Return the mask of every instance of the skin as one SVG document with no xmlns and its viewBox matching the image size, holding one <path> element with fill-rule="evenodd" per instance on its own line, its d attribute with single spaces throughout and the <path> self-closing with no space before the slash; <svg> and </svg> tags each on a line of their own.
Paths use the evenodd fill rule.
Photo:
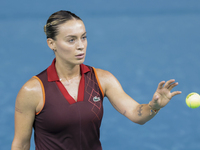
<svg viewBox="0 0 200 150">
<path fill-rule="evenodd" d="M 56 64 L 55 64 L 58 75 L 61 81 L 72 97 L 77 101 L 78 88 L 81 76 L 80 71 L 80 67 L 79 65 L 83 63 L 85 59 L 87 44 L 86 32 L 84 24 L 81 20 L 74 19 L 66 22 L 59 26 L 59 33 L 56 37 L 56 41 L 50 38 L 47 39 L 47 43 L 50 48 L 55 52 L 56 60 Z M 15 133 L 12 145 L 12 150 L 30 150 L 30 142 L 35 114 L 41 110 L 43 106 L 43 97 L 41 85 L 37 79 L 32 78 L 25 83 L 19 92 L 16 99 L 15 120 Z M 117 79 L 110 72 L 100 69 L 96 69 L 103 91 L 105 95 L 109 100 L 115 109 L 128 118 L 132 121 L 139 124 L 143 124 L 153 118 L 157 114 L 153 111 L 150 116 L 151 109 L 148 104 L 140 104 L 137 102 L 124 92 L 121 85 Z M 153 109 L 157 110 L 165 106 L 171 99 L 174 96 L 181 93 L 180 91 L 170 92 L 174 87 L 179 84 L 173 79 L 166 82 L 162 81 L 159 83 L 155 93 L 154 94 L 152 99 L 149 103 Z"/>
</svg>

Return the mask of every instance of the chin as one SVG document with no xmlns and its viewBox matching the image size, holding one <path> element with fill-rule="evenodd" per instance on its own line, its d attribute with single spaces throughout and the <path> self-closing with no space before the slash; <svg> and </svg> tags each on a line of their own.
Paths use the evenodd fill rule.
<svg viewBox="0 0 200 150">
<path fill-rule="evenodd" d="M 77 61 L 77 65 L 83 64 L 85 59 L 82 59 Z"/>
</svg>

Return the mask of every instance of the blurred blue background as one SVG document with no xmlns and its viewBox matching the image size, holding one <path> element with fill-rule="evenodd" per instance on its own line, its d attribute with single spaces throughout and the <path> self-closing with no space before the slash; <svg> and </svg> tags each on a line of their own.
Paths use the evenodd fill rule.
<svg viewBox="0 0 200 150">
<path fill-rule="evenodd" d="M 86 26 L 88 41 L 87 55 L 85 64 L 104 69 L 109 71 L 115 75 L 121 83 L 125 91 L 132 97 L 140 103 L 147 103 L 151 100 L 159 82 L 163 80 L 168 80 L 173 78 L 180 83 L 174 90 L 182 90 L 182 94 L 174 97 L 168 105 L 160 111 L 156 117 L 144 125 L 138 125 L 133 123 L 119 113 L 114 109 L 106 98 L 104 100 L 104 115 L 101 128 L 101 141 L 104 150 L 200 150 L 200 108 L 194 109 L 188 108 L 185 103 L 185 97 L 191 92 L 196 92 L 200 93 L 200 82 L 199 78 L 200 72 L 200 0 L 122 0 L 111 0 L 107 1 L 99 0 L 78 0 L 69 1 L 65 0 L 52 1 L 54 0 L 37 0 L 33 1 L 21 0 L 18 1 L 9 0 L 5 1 L 1 1 L 0 8 L 0 94 L 1 98 L 0 103 L 0 150 L 9 150 L 14 136 L 14 116 L 15 98 L 22 85 L 30 78 L 48 67 L 54 57 L 53 52 L 47 47 L 45 35 L 43 31 L 43 27 L 51 14 L 59 10 L 70 10 L 82 18 Z M 31 150 L 34 150 L 34 142 L 32 138 Z"/>
</svg>

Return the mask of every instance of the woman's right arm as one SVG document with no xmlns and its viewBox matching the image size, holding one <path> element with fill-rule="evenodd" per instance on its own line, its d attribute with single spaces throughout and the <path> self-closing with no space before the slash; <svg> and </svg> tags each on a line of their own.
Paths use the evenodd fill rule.
<svg viewBox="0 0 200 150">
<path fill-rule="evenodd" d="M 42 100 L 42 90 L 39 82 L 35 78 L 31 78 L 28 82 L 26 82 L 20 90 L 18 94 L 16 99 L 15 110 L 15 131 L 14 138 L 12 144 L 11 150 L 29 150 L 30 148 L 30 139 L 31 139 L 33 123 L 35 118 L 35 114 L 39 108 Z"/>
</svg>

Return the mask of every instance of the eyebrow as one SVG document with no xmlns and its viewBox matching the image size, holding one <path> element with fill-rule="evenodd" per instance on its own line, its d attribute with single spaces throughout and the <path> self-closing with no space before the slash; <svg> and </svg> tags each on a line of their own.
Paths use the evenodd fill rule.
<svg viewBox="0 0 200 150">
<path fill-rule="evenodd" d="M 68 35 L 64 38 L 71 37 L 76 37 L 78 36 L 72 35 Z M 85 32 L 80 36 L 83 36 L 87 34 L 87 32 Z"/>
</svg>

